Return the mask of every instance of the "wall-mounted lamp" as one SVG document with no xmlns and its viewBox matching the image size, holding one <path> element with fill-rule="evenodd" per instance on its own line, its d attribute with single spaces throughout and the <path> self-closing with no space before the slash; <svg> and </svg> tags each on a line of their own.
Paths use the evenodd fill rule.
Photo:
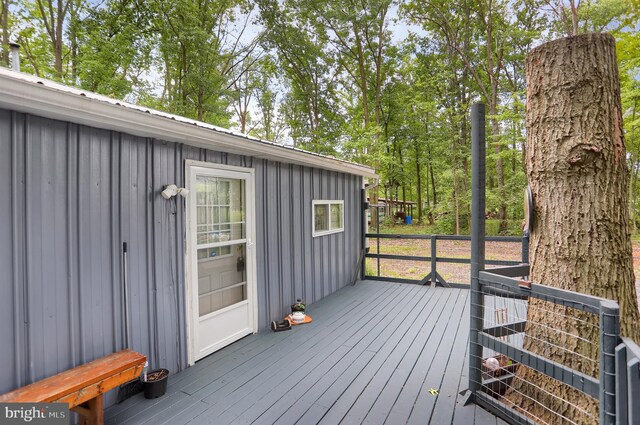
<svg viewBox="0 0 640 425">
<path fill-rule="evenodd" d="M 172 185 L 167 185 L 161 193 L 161 196 L 166 199 L 169 199 L 179 194 L 183 197 L 185 198 L 189 195 L 189 190 L 185 188 L 180 188 L 175 185 L 176 184 L 170 184 Z"/>
</svg>

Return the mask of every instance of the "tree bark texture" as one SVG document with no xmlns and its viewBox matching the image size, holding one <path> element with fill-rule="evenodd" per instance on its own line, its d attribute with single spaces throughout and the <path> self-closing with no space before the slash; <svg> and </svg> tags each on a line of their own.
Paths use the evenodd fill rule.
<svg viewBox="0 0 640 425">
<path fill-rule="evenodd" d="M 585 34 L 550 42 L 533 49 L 526 57 L 527 98 L 526 109 L 527 146 L 526 169 L 534 200 L 535 217 L 530 240 L 531 281 L 613 300 L 620 304 L 621 332 L 637 341 L 640 335 L 640 324 L 633 274 L 628 202 L 628 176 L 621 110 L 620 92 L 614 38 L 607 34 Z M 525 340 L 525 348 L 595 377 L 599 374 L 599 335 L 598 316 L 530 299 Z M 598 401 L 521 366 L 518 371 L 513 390 L 506 397 L 531 415 L 550 423 L 571 423 L 559 416 L 581 424 L 598 423 Z"/>
</svg>

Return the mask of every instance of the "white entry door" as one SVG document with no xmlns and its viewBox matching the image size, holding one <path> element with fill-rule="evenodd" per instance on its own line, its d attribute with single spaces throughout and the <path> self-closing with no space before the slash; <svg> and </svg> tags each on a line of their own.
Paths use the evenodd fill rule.
<svg viewBox="0 0 640 425">
<path fill-rule="evenodd" d="M 253 173 L 251 169 L 188 161 L 186 168 L 187 186 L 189 190 L 187 213 L 187 257 L 188 261 L 187 278 L 187 297 L 189 321 L 189 356 L 190 364 L 257 330 L 255 271 L 255 259 L 253 245 L 254 224 L 253 203 Z"/>
</svg>

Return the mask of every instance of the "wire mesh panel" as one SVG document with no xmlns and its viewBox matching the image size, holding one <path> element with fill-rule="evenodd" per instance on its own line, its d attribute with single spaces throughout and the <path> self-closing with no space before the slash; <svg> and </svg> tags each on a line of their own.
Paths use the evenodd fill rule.
<svg viewBox="0 0 640 425">
<path fill-rule="evenodd" d="M 472 297 L 472 310 L 479 316 L 471 318 L 481 323 L 477 337 L 481 350 L 471 350 L 470 365 L 477 370 L 470 373 L 470 388 L 477 388 L 476 401 L 513 423 L 562 424 L 582 424 L 615 423 L 615 389 L 611 379 L 615 373 L 615 346 L 618 336 L 618 309 L 616 303 L 565 290 L 538 285 L 515 277 L 528 274 L 528 267 L 505 268 L 479 273 L 479 296 Z"/>
</svg>

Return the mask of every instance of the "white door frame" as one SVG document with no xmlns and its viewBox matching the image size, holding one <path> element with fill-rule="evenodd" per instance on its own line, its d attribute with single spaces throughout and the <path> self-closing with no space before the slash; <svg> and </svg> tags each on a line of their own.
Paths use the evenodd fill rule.
<svg viewBox="0 0 640 425">
<path fill-rule="evenodd" d="M 195 316 L 198 311 L 198 304 L 194 302 L 197 298 L 197 276 L 197 249 L 195 249 L 196 235 L 196 222 L 195 199 L 196 193 L 192 176 L 192 171 L 202 170 L 218 172 L 221 177 L 225 177 L 245 179 L 246 207 L 245 215 L 246 225 L 246 248 L 245 267 L 247 283 L 247 298 L 251 307 L 250 312 L 252 316 L 252 332 L 256 333 L 258 329 L 258 315 L 257 284 L 255 238 L 256 231 L 255 220 L 255 173 L 253 168 L 239 167 L 192 160 L 185 160 L 185 180 L 186 188 L 190 189 L 190 194 L 187 199 L 186 205 L 185 260 L 185 291 L 187 342 L 187 353 L 189 365 L 193 365 L 196 360 L 196 338 L 195 334 L 196 330 Z"/>
</svg>

